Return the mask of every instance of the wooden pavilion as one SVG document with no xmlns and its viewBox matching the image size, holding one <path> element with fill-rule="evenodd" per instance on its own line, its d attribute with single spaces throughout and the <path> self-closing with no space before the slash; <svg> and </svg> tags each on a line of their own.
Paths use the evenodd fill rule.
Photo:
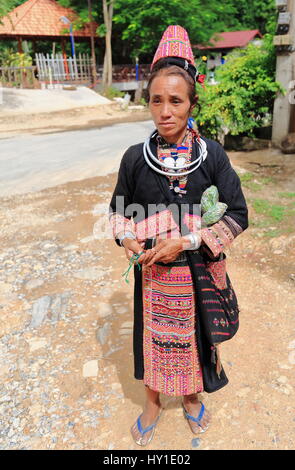
<svg viewBox="0 0 295 470">
<path fill-rule="evenodd" d="M 70 33 L 69 26 L 62 22 L 61 17 L 67 17 L 73 24 L 78 18 L 77 14 L 71 9 L 63 7 L 54 0 L 27 0 L 2 18 L 0 26 L 0 40 L 16 40 L 18 43 L 18 52 L 23 52 L 22 43 L 25 40 L 32 41 L 33 51 L 36 52 L 36 42 L 39 40 L 46 40 L 54 42 L 60 42 L 63 54 L 65 54 L 65 42 L 69 40 Z M 91 40 L 91 37 L 97 38 L 95 31 L 98 25 L 92 21 L 85 25 L 83 29 L 78 30 L 74 30 L 75 41 Z"/>
</svg>

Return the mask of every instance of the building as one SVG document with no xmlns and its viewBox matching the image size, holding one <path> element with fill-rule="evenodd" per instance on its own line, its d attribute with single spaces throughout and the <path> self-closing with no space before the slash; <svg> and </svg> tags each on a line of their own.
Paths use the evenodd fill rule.
<svg viewBox="0 0 295 470">
<path fill-rule="evenodd" d="M 70 33 L 69 26 L 63 23 L 61 18 L 66 17 L 72 23 L 76 21 L 78 16 L 72 9 L 63 7 L 54 0 L 28 0 L 12 10 L 9 14 L 2 18 L 0 26 L 0 40 L 16 40 L 18 44 L 18 52 L 23 52 L 23 40 L 32 41 L 33 47 L 33 51 L 36 52 L 36 43 L 40 40 L 45 41 L 60 42 L 63 54 L 65 51 L 65 41 L 69 41 Z M 91 34 L 96 37 L 95 31 L 98 25 L 93 22 L 85 25 L 84 29 L 74 30 L 75 41 L 90 41 Z"/>
<path fill-rule="evenodd" d="M 207 62 L 207 68 L 210 72 L 211 78 L 213 78 L 215 68 L 226 62 L 226 55 L 234 49 L 246 47 L 249 43 L 260 43 L 262 36 L 259 30 L 255 30 L 248 30 L 217 33 L 212 37 L 207 45 L 194 45 L 193 47 L 195 54 L 199 56 L 202 55 Z"/>
</svg>

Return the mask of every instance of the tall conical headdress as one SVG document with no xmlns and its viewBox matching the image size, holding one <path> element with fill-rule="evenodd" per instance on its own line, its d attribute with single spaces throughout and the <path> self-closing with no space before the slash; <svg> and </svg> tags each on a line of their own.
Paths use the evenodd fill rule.
<svg viewBox="0 0 295 470">
<path fill-rule="evenodd" d="M 189 37 L 187 31 L 182 27 L 178 25 L 170 25 L 165 31 L 158 46 L 152 62 L 151 69 L 152 70 L 157 62 L 161 59 L 165 58 L 170 65 L 176 65 L 186 70 L 192 77 L 196 81 L 203 83 L 204 79 L 202 75 L 199 74 L 196 68 L 193 54 Z"/>
<path fill-rule="evenodd" d="M 166 57 L 180 57 L 186 60 L 193 65 L 195 65 L 193 54 L 188 34 L 186 30 L 182 27 L 178 25 L 170 25 L 165 31 L 163 35 L 159 44 L 153 60 L 152 67 L 160 59 Z"/>
</svg>

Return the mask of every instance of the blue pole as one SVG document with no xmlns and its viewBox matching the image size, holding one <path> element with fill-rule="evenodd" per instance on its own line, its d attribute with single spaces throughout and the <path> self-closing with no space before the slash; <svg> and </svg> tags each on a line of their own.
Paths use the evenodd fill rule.
<svg viewBox="0 0 295 470">
<path fill-rule="evenodd" d="M 139 81 L 139 66 L 138 61 L 139 63 L 138 57 L 136 57 L 136 68 L 135 66 L 136 72 L 136 81 Z"/>
<path fill-rule="evenodd" d="M 72 55 L 74 58 L 75 54 L 75 49 L 74 38 L 72 26 L 72 22 L 70 25 L 70 37 L 71 43 Z"/>
</svg>

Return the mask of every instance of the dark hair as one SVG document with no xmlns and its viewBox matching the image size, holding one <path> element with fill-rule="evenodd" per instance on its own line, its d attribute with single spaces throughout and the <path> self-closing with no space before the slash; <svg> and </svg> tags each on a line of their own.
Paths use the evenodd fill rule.
<svg viewBox="0 0 295 470">
<path fill-rule="evenodd" d="M 191 105 L 198 105 L 199 108 L 198 97 L 196 93 L 195 83 L 192 77 L 182 68 L 176 65 L 168 64 L 164 58 L 157 61 L 153 68 L 150 76 L 148 81 L 146 93 L 147 101 L 148 103 L 150 100 L 150 88 L 153 81 L 157 76 L 162 75 L 179 75 L 183 77 L 186 82 L 188 86 L 188 92 L 189 98 Z"/>
</svg>

